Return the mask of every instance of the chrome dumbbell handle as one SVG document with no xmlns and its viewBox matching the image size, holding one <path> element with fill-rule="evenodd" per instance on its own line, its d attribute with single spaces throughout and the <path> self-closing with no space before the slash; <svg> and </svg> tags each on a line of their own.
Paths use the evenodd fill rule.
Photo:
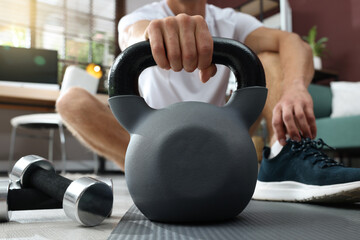
<svg viewBox="0 0 360 240">
<path fill-rule="evenodd" d="M 54 199 L 45 194 L 38 190 L 34 189 L 10 189 L 8 195 L 8 201 L 9 211 L 31 210 L 50 209 L 58 209 L 62 208 L 62 202 Z"/>
<path fill-rule="evenodd" d="M 71 180 L 66 178 L 51 171 L 43 169 L 43 168 L 37 166 L 32 169 L 32 171 L 28 179 L 28 187 L 34 188 L 39 190 L 42 192 L 47 194 L 53 198 L 61 202 L 62 202 L 63 199 L 66 191 L 69 186 L 70 186 L 72 182 Z"/>
</svg>

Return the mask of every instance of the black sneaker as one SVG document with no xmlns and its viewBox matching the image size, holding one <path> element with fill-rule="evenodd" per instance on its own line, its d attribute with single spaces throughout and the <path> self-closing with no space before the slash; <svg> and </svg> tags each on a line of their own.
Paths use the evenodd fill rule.
<svg viewBox="0 0 360 240">
<path fill-rule="evenodd" d="M 263 157 L 253 198 L 257 200 L 281 201 L 300 202 L 356 202 L 360 201 L 360 168 L 355 168 L 345 167 L 329 157 L 320 150 L 325 146 L 330 147 L 324 143 L 322 139 L 317 140 L 303 139 L 299 142 L 289 140 L 280 153 L 272 159 L 268 159 L 270 152 L 270 148 L 265 147 L 263 151 Z"/>
</svg>

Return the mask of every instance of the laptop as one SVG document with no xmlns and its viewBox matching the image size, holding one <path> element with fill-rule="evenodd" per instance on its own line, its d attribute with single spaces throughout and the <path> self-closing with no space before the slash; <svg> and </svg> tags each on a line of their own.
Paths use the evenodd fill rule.
<svg viewBox="0 0 360 240">
<path fill-rule="evenodd" d="M 59 90 L 58 77 L 58 62 L 57 51 L 51 50 L 29 48 L 18 48 L 6 46 L 0 46 L 0 86 L 14 86 L 35 88 L 42 89 Z"/>
</svg>

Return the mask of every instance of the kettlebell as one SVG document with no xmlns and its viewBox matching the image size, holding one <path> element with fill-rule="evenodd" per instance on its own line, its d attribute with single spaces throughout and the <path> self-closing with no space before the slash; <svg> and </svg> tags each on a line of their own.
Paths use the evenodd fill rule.
<svg viewBox="0 0 360 240">
<path fill-rule="evenodd" d="M 234 218 L 247 206 L 255 189 L 258 168 L 256 152 L 248 130 L 260 114 L 265 104 L 267 93 L 263 68 L 258 58 L 249 48 L 234 40 L 219 38 L 214 38 L 213 63 L 227 65 L 233 72 L 237 80 L 237 88 L 225 106 L 221 107 L 206 103 L 193 101 L 176 103 L 162 109 L 157 110 L 150 108 L 138 92 L 138 76 L 145 69 L 156 64 L 152 56 L 150 45 L 147 41 L 134 44 L 121 53 L 114 62 L 109 75 L 109 102 L 111 110 L 121 125 L 129 132 L 131 136 L 125 159 L 125 178 L 131 196 L 138 209 L 149 219 L 153 221 L 175 223 L 220 221 Z"/>
</svg>

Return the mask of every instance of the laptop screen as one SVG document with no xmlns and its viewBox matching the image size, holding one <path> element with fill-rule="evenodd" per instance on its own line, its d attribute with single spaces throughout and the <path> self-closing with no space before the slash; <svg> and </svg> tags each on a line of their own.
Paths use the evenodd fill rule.
<svg viewBox="0 0 360 240">
<path fill-rule="evenodd" d="M 54 84 L 58 85 L 58 64 L 57 51 L 54 50 L 18 48 L 6 46 L 0 46 L 0 81 L 27 83 Z"/>
</svg>

